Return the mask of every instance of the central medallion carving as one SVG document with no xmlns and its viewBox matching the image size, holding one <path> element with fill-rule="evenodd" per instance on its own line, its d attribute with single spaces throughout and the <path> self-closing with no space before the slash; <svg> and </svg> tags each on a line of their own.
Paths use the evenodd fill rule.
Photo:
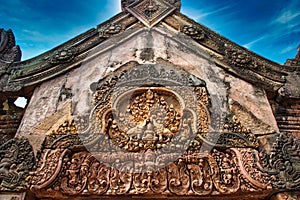
<svg viewBox="0 0 300 200">
<path fill-rule="evenodd" d="M 110 77 L 100 81 L 93 86 L 95 88 L 94 101 L 95 106 L 91 114 L 90 125 L 86 131 L 80 132 L 98 134 L 105 136 L 106 140 L 112 142 L 114 147 L 109 147 L 128 152 L 144 152 L 161 150 L 171 152 L 185 152 L 198 133 L 201 134 L 208 131 L 209 121 L 209 114 L 207 109 L 208 103 L 208 94 L 203 81 L 189 74 L 178 67 L 174 67 L 159 65 L 134 65 L 129 69 L 125 66 L 123 71 L 116 72 L 117 75 Z M 111 149 L 110 151 L 116 151 Z"/>
<path fill-rule="evenodd" d="M 104 132 L 114 141 L 116 145 L 128 151 L 153 150 L 165 147 L 179 131 L 182 120 L 183 110 L 183 104 L 174 93 L 162 88 L 140 88 L 134 91 L 130 91 L 121 96 L 117 101 L 111 112 L 108 112 L 105 117 L 106 124 Z"/>
</svg>

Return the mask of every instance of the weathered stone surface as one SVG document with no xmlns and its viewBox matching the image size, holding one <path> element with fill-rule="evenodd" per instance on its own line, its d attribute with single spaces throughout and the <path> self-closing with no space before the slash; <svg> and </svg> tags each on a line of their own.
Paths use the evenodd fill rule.
<svg viewBox="0 0 300 200">
<path fill-rule="evenodd" d="M 23 94 L 31 98 L 20 127 L 16 121 L 9 121 L 14 111 L 1 108 L 0 131 L 19 127 L 16 139 L 4 137 L 0 147 L 0 191 L 31 191 L 38 199 L 58 199 L 123 198 L 212 199 L 264 199 L 275 194 L 272 198 L 279 199 L 298 198 L 299 184 L 299 124 L 298 55 L 284 67 L 254 54 L 180 14 L 180 1 L 173 0 L 135 1 L 122 1 L 123 12 L 97 27 L 42 55 L 27 62 L 10 63 L 15 70 L 8 72 L 8 65 L 0 63 L 0 93 L 9 96 L 0 98 L 1 105 L 7 100 L 11 103 L 16 96 Z M 7 31 L 0 31 L 0 56 L 7 52 Z M 9 196 L 1 193 L 0 198 L 20 198 L 25 197 L 10 192 Z"/>
<path fill-rule="evenodd" d="M 236 78 L 227 75 L 226 80 L 230 86 L 229 92 L 229 96 L 232 109 L 234 109 L 235 113 L 242 121 L 245 126 L 253 130 L 254 133 L 259 134 L 268 134 L 276 132 L 279 132 L 276 121 L 273 115 L 271 107 L 267 98 L 264 90 L 258 87 Z M 256 123 L 252 122 L 256 121 Z"/>
<path fill-rule="evenodd" d="M 21 51 L 19 47 L 15 43 L 15 39 L 12 30 L 5 31 L 4 29 L 0 29 L 0 59 L 2 60 L 0 64 L 0 78 L 2 74 L 4 69 L 2 67 L 2 62 L 9 62 L 20 61 L 21 59 Z"/>
</svg>

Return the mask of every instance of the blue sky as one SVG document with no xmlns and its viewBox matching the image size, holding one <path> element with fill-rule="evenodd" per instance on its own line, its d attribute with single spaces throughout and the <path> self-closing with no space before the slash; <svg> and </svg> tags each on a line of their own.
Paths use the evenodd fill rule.
<svg viewBox="0 0 300 200">
<path fill-rule="evenodd" d="M 182 0 L 182 13 L 233 41 L 267 58 L 279 63 L 283 64 L 287 58 L 294 58 L 297 52 L 296 50 L 300 42 L 300 0 L 226 0 Z M 36 56 L 55 47 L 60 44 L 94 27 L 110 18 L 121 11 L 120 4 L 120 0 L 63 0 L 0 0 L 0 28 L 8 29 L 11 28 L 15 33 L 17 44 L 21 47 L 23 54 L 22 60 Z"/>
</svg>

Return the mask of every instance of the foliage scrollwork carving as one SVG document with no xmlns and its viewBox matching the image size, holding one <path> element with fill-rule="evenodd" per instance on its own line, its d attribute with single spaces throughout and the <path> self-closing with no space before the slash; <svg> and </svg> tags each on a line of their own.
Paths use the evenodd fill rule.
<svg viewBox="0 0 300 200">
<path fill-rule="evenodd" d="M 0 191 L 19 191 L 29 189 L 31 177 L 30 173 L 32 169 L 35 164 L 35 159 L 32 147 L 27 140 L 23 139 L 12 139 L 0 146 Z"/>
<path fill-rule="evenodd" d="M 69 151 L 61 152 L 55 156 L 56 162 L 61 164 L 54 167 L 48 164 L 42 166 L 49 171 L 45 174 L 52 174 L 50 177 L 44 178 L 34 183 L 35 193 L 51 196 L 53 194 L 85 196 L 100 195 L 129 195 L 152 194 L 205 196 L 210 195 L 238 194 L 241 191 L 246 192 L 258 192 L 264 189 L 271 192 L 271 188 L 268 184 L 255 179 L 255 174 L 248 170 L 247 160 L 242 159 L 239 161 L 237 156 L 242 156 L 246 153 L 240 149 L 229 149 L 225 151 L 220 151 L 215 149 L 212 154 L 208 154 L 190 153 L 182 156 L 175 161 L 170 162 L 167 166 L 157 167 L 153 166 L 159 164 L 161 160 L 168 158 L 167 154 L 161 155 L 157 157 L 149 155 L 145 158 L 146 162 L 131 161 L 130 156 L 125 154 L 121 159 L 112 154 L 108 155 L 92 154 L 86 151 L 74 152 Z M 52 152 L 48 152 L 44 159 L 48 156 L 52 157 L 53 153 L 58 151 L 52 150 Z M 251 187 L 251 190 L 244 189 Z"/>
<path fill-rule="evenodd" d="M 272 184 L 274 188 L 279 189 L 300 190 L 300 168 L 299 164 L 300 162 L 300 145 L 299 141 L 292 136 L 287 134 L 279 134 L 274 143 L 270 154 L 263 152 L 261 154 L 262 163 L 265 171 L 271 176 L 272 180 Z"/>
</svg>

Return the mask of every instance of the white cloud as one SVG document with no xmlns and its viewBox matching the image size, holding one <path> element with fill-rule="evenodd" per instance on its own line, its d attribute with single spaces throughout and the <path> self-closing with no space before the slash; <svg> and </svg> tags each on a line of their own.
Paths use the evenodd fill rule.
<svg viewBox="0 0 300 200">
<path fill-rule="evenodd" d="M 252 41 L 248 43 L 243 45 L 245 48 L 250 48 L 255 44 L 258 42 L 259 42 L 266 39 L 267 38 L 269 37 L 266 35 L 265 35 L 260 37 L 256 39 L 255 39 Z"/>
<path fill-rule="evenodd" d="M 232 6 L 226 5 L 228 6 L 219 5 L 216 5 L 208 7 L 204 7 L 201 9 L 196 9 L 188 7 L 184 7 L 182 8 L 182 12 L 185 13 L 191 18 L 197 21 L 201 20 L 202 19 L 211 15 L 220 13 L 221 12 L 230 8 Z"/>
<path fill-rule="evenodd" d="M 298 16 L 300 16 L 300 11 L 299 9 L 300 5 L 300 1 L 298 0 L 292 0 L 287 4 L 286 4 L 284 8 L 280 11 L 275 19 L 272 23 L 282 24 L 286 24 L 291 23 L 296 21 L 299 25 L 299 20 Z"/>
<path fill-rule="evenodd" d="M 281 16 L 280 16 L 276 19 L 276 23 L 277 22 L 284 24 L 288 23 L 292 21 L 298 16 L 300 15 L 300 12 L 296 12 L 294 13 L 291 11 L 286 11 L 282 13 Z"/>
<path fill-rule="evenodd" d="M 295 45 L 291 45 L 281 50 L 280 54 L 284 54 L 289 52 L 293 50 L 294 52 L 295 50 Z"/>
</svg>

